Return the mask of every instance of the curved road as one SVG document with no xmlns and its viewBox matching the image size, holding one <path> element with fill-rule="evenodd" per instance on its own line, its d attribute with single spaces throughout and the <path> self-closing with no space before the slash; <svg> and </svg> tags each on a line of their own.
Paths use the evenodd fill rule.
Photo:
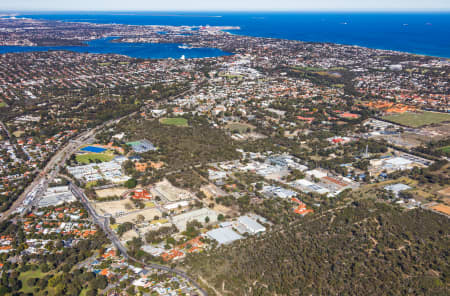
<svg viewBox="0 0 450 296">
<path fill-rule="evenodd" d="M 82 133 L 72 140 L 52 157 L 41 172 L 25 190 L 7 211 L 0 216 L 0 221 L 10 218 L 8 217 L 22 206 L 29 193 L 36 189 L 38 185 L 46 186 L 58 173 L 60 168 L 69 157 L 85 142 L 93 138 L 98 130 L 106 126 L 116 123 L 125 118 L 132 116 L 138 112 L 134 112 L 120 118 L 111 120 Z M 72 192 L 82 203 L 86 208 L 92 217 L 95 223 L 103 229 L 107 236 L 115 246 L 123 255 L 126 258 L 140 264 L 145 267 L 161 270 L 179 275 L 190 282 L 203 296 L 208 296 L 208 293 L 202 288 L 190 277 L 184 272 L 179 270 L 170 268 L 166 266 L 155 264 L 148 264 L 138 260 L 128 255 L 127 251 L 115 234 L 109 227 L 109 219 L 98 215 L 93 209 L 85 196 L 83 191 L 71 182 L 70 187 Z M 195 88 L 193 87 L 164 100 L 166 102 L 171 99 L 179 97 L 191 91 Z M 32 208 L 34 201 L 25 208 Z M 5 128 L 6 132 L 10 134 L 1 121 L 0 125 Z M 206 83 L 203 80 L 199 85 Z"/>
<path fill-rule="evenodd" d="M 208 293 L 202 288 L 188 275 L 185 272 L 162 265 L 152 263 L 148 264 L 133 257 L 128 254 L 126 248 L 122 244 L 114 232 L 110 229 L 109 224 L 109 218 L 103 216 L 99 216 L 96 212 L 92 207 L 83 191 L 79 187 L 72 183 L 70 183 L 69 186 L 72 192 L 81 202 L 88 211 L 91 216 L 96 224 L 101 227 L 107 236 L 114 245 L 122 254 L 126 259 L 136 262 L 147 268 L 157 269 L 176 274 L 181 277 L 187 280 L 204 296 L 208 296 Z"/>
</svg>

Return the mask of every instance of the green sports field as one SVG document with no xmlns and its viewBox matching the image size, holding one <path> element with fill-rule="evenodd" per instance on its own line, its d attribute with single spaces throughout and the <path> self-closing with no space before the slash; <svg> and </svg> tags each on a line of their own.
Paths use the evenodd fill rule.
<svg viewBox="0 0 450 296">
<path fill-rule="evenodd" d="M 188 122 L 187 119 L 179 117 L 175 117 L 177 118 L 164 118 L 160 119 L 160 122 L 163 124 L 179 126 L 183 126 L 186 127 L 188 126 Z"/>
<path fill-rule="evenodd" d="M 426 111 L 424 112 L 420 112 L 416 113 L 412 112 L 408 112 L 401 114 L 399 114 L 384 116 L 383 119 L 403 125 L 411 127 L 419 127 L 427 125 L 439 123 L 447 121 L 450 121 L 450 114 L 446 113 L 430 112 Z"/>
<path fill-rule="evenodd" d="M 115 156 L 111 153 L 109 152 L 105 152 L 103 153 L 88 153 L 84 154 L 76 155 L 76 161 L 80 163 L 87 164 L 91 163 L 92 162 L 96 162 L 96 160 L 103 162 L 111 161 L 114 157 Z"/>
</svg>

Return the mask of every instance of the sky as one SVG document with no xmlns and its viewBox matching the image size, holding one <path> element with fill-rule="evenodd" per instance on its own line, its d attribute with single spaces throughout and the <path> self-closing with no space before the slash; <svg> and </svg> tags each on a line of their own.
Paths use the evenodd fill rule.
<svg viewBox="0 0 450 296">
<path fill-rule="evenodd" d="M 35 10 L 42 11 L 67 11 L 71 10 L 78 11 L 192 11 L 296 11 L 446 11 L 450 11 L 450 0 L 162 0 L 78 0 L 74 1 L 60 0 L 0 0 L 0 11 L 10 10 L 31 11 Z"/>
</svg>

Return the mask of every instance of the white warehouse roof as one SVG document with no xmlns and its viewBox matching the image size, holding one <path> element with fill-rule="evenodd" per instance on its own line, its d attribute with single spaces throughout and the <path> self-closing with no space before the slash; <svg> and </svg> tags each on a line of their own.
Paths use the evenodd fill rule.
<svg viewBox="0 0 450 296">
<path fill-rule="evenodd" d="M 412 163 L 413 162 L 409 160 L 402 157 L 395 157 L 390 159 L 389 159 L 385 161 L 387 163 L 396 166 L 403 166 L 408 165 Z"/>
<path fill-rule="evenodd" d="M 228 244 L 240 239 L 244 238 L 243 237 L 234 231 L 233 231 L 231 227 L 228 227 L 224 228 L 220 228 L 209 231 L 206 233 L 208 237 L 215 240 L 220 244 L 218 245 L 224 244 Z"/>
<path fill-rule="evenodd" d="M 260 224 L 256 221 L 247 216 L 242 216 L 238 218 L 238 222 L 244 226 L 251 234 L 255 234 L 260 232 L 264 232 L 266 229 L 265 227 Z"/>
</svg>

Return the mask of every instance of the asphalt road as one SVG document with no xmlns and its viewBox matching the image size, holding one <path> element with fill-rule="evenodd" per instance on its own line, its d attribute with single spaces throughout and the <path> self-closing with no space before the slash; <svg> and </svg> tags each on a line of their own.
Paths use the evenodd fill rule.
<svg viewBox="0 0 450 296">
<path fill-rule="evenodd" d="M 49 183 L 52 181 L 59 171 L 61 165 L 65 163 L 66 159 L 78 149 L 84 139 L 88 138 L 94 134 L 94 130 L 90 130 L 79 135 L 75 140 L 71 140 L 67 145 L 56 153 L 48 162 L 44 168 L 34 180 L 27 187 L 24 191 L 8 210 L 4 212 L 0 220 L 2 221 L 8 218 L 10 214 L 16 211 L 19 207 L 29 208 L 34 205 L 34 202 L 29 204 L 28 206 L 24 206 L 23 203 L 27 197 L 32 191 L 36 191 L 35 198 L 35 202 L 38 196 L 44 192 Z M 34 173 L 39 172 L 37 169 Z"/>
<path fill-rule="evenodd" d="M 33 173 L 39 172 L 39 175 L 26 187 L 24 191 L 8 210 L 4 212 L 0 218 L 0 222 L 5 220 L 20 207 L 26 208 L 23 213 L 30 209 L 36 204 L 39 197 L 46 189 L 49 183 L 51 183 L 58 173 L 61 167 L 65 165 L 66 160 L 74 153 L 85 143 L 93 140 L 97 131 L 106 126 L 116 123 L 122 119 L 136 114 L 136 112 L 131 113 L 118 119 L 108 121 L 94 128 L 82 133 L 75 138 L 71 140 L 50 159 L 42 171 L 36 169 Z M 30 192 L 36 192 L 35 196 L 33 201 L 27 205 L 23 204 Z"/>
<path fill-rule="evenodd" d="M 137 112 L 132 113 L 117 119 L 111 120 L 82 133 L 75 138 L 71 140 L 50 159 L 42 171 L 35 170 L 35 173 L 39 172 L 39 175 L 26 187 L 24 191 L 8 210 L 3 213 L 0 217 L 0 222 L 9 219 L 10 215 L 20 208 L 26 208 L 21 213 L 25 213 L 35 205 L 48 186 L 58 174 L 60 169 L 65 163 L 68 158 L 79 149 L 79 147 L 85 143 L 93 140 L 97 131 L 104 127 L 114 124 L 125 118 L 135 115 Z M 110 240 L 121 253 L 128 259 L 136 262 L 147 268 L 157 269 L 173 273 L 178 275 L 189 281 L 192 285 L 198 289 L 202 295 L 207 296 L 207 292 L 200 287 L 197 283 L 184 272 L 179 270 L 170 268 L 166 266 L 155 264 L 148 264 L 138 260 L 128 255 L 127 251 L 115 234 L 109 227 L 109 218 L 104 217 L 97 215 L 84 194 L 82 190 L 72 183 L 70 183 L 70 187 L 73 193 L 82 203 L 86 208 L 96 224 L 102 228 Z M 166 99 L 165 102 L 183 95 L 195 89 L 192 86 L 190 89 Z M 25 205 L 24 202 L 27 198 L 30 192 L 34 192 L 34 198 L 29 204 Z M 9 133 L 1 120 L 0 123 L 5 129 L 9 137 Z M 204 84 L 203 80 L 200 84 Z"/>
<path fill-rule="evenodd" d="M 162 270 L 168 272 L 175 274 L 189 281 L 202 295 L 207 296 L 207 292 L 202 288 L 188 275 L 185 272 L 162 265 L 156 264 L 148 264 L 132 257 L 127 253 L 127 249 L 123 246 L 116 234 L 113 232 L 109 226 L 109 219 L 110 218 L 98 215 L 91 205 L 83 191 L 79 187 L 72 183 L 69 184 L 70 188 L 75 197 L 81 202 L 88 211 L 93 220 L 98 226 L 102 228 L 107 237 L 126 259 L 133 261 L 137 263 L 146 268 Z"/>
<path fill-rule="evenodd" d="M 7 134 L 8 138 L 11 139 L 11 136 L 5 124 L 1 121 L 0 122 L 0 126 L 4 129 L 6 134 Z"/>
</svg>

